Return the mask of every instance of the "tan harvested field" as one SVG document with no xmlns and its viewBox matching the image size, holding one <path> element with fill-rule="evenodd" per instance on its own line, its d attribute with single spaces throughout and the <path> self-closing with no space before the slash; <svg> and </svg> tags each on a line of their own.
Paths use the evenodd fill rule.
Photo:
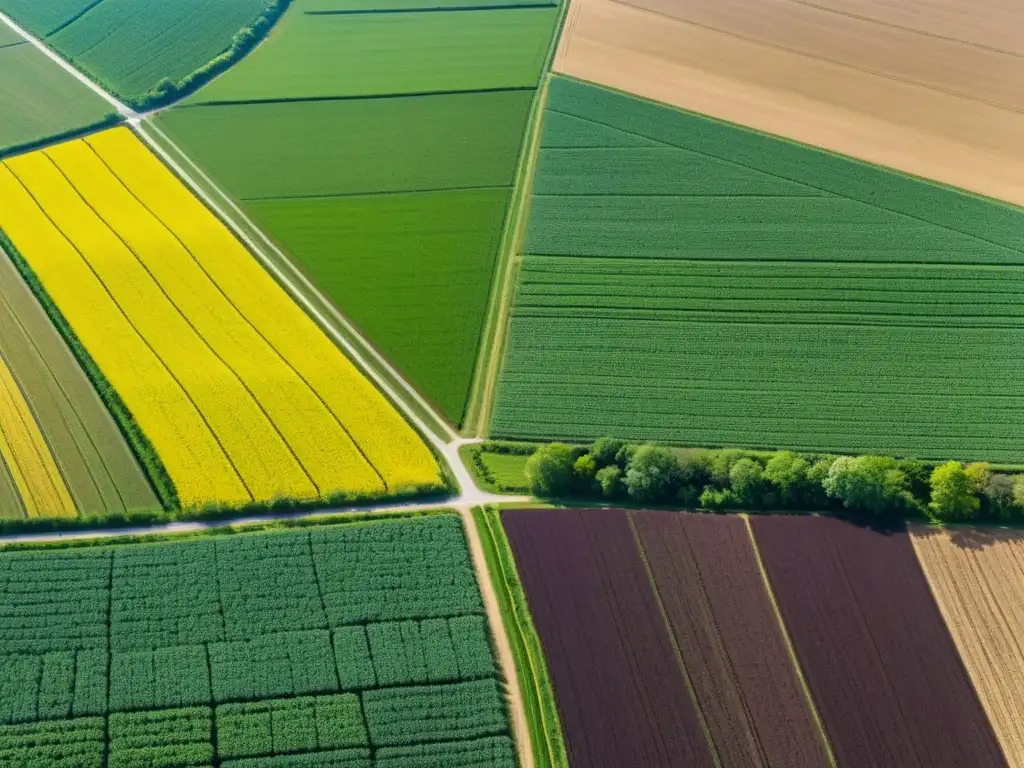
<svg viewBox="0 0 1024 768">
<path fill-rule="evenodd" d="M 1024 767 L 1024 719 L 1020 714 L 1020 703 L 1024 699 L 1024 532 L 959 529 L 948 532 L 925 526 L 911 526 L 911 538 L 934 594 L 1011 768 Z"/>
<path fill-rule="evenodd" d="M 918 14 L 872 1 L 831 0 L 815 3 L 792 0 L 634 0 L 574 0 L 555 62 L 556 71 L 1016 203 L 1024 205 L 1024 32 L 1024 5 L 1015 11 L 1003 0 L 917 0 Z M 957 23 L 970 7 L 970 23 Z"/>
</svg>

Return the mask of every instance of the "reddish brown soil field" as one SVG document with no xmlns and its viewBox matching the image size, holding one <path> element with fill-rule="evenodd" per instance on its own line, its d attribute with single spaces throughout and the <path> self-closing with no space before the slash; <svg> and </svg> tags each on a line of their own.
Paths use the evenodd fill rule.
<svg viewBox="0 0 1024 768">
<path fill-rule="evenodd" d="M 502 517 L 547 659 L 573 768 L 650 768 L 680 766 L 699 768 L 714 765 L 709 749 L 627 519 L 621 510 L 531 510 L 503 512 Z"/>
<path fill-rule="evenodd" d="M 922 573 L 906 532 L 885 535 L 826 518 L 773 516 L 751 519 L 756 541 L 790 635 L 840 766 L 891 768 L 984 768 L 1006 764 Z"/>
<path fill-rule="evenodd" d="M 744 518 L 644 511 L 631 513 L 641 543 L 723 766 L 786 766 L 792 768 L 828 766 L 828 756 L 762 578 Z"/>
</svg>

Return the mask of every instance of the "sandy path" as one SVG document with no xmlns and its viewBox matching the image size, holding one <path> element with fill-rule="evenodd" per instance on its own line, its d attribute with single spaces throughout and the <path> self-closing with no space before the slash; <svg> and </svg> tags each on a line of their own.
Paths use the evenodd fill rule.
<svg viewBox="0 0 1024 768">
<path fill-rule="evenodd" d="M 476 571 L 488 620 L 494 635 L 499 664 L 505 681 L 512 720 L 512 729 L 518 752 L 520 768 L 534 768 L 534 755 L 514 658 L 506 629 L 502 621 L 499 605 L 475 520 L 472 515 L 470 506 L 458 505 L 457 509 L 463 521 L 474 567 Z"/>
<path fill-rule="evenodd" d="M 647 6 L 646 10 L 613 0 L 575 0 L 555 62 L 555 70 L 588 80 L 1020 204 L 1024 201 L 1024 58 L 833 13 L 790 0 L 727 0 L 713 6 L 695 3 L 684 6 L 672 0 L 630 0 Z"/>
</svg>

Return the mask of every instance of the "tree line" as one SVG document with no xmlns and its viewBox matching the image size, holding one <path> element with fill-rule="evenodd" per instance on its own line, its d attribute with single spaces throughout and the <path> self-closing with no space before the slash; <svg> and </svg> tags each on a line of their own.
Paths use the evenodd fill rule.
<svg viewBox="0 0 1024 768">
<path fill-rule="evenodd" d="M 828 511 L 885 520 L 924 515 L 937 522 L 994 521 L 1003 522 L 1024 521 L 1024 476 L 994 471 L 989 464 L 951 461 L 936 465 L 917 460 L 868 455 L 842 456 L 787 451 L 765 452 L 734 449 L 674 449 L 651 444 L 635 444 L 605 436 L 586 448 L 557 443 L 541 446 L 527 461 L 525 473 L 531 492 L 540 497 L 615 500 L 706 509 Z"/>
</svg>

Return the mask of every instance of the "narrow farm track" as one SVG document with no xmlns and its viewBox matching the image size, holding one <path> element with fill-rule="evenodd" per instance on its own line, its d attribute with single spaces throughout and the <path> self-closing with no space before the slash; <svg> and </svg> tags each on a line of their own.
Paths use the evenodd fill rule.
<svg viewBox="0 0 1024 768">
<path fill-rule="evenodd" d="M 456 508 L 461 516 L 469 545 L 470 555 L 476 572 L 487 617 L 493 632 L 498 662 L 507 687 L 506 693 L 511 712 L 512 730 L 520 755 L 520 768 L 535 768 L 534 755 L 526 713 L 512 651 L 506 628 L 502 622 L 500 607 L 487 564 L 479 532 L 470 506 L 459 504 Z"/>
</svg>

